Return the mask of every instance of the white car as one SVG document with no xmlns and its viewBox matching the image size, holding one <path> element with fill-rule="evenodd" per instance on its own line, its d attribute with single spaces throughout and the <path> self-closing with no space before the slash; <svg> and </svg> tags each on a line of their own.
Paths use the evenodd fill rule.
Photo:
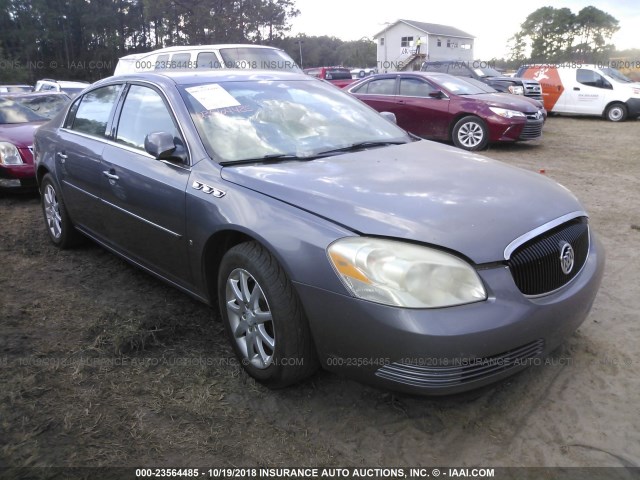
<svg viewBox="0 0 640 480">
<path fill-rule="evenodd" d="M 36 82 L 34 90 L 36 92 L 47 92 L 54 91 L 67 93 L 72 98 L 79 94 L 83 90 L 90 85 L 88 82 L 56 80 L 50 79 L 43 79 Z"/>
</svg>

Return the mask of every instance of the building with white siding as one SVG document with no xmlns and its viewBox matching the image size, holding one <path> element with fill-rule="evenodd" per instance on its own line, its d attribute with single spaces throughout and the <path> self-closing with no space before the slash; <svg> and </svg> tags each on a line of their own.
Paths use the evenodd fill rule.
<svg viewBox="0 0 640 480">
<path fill-rule="evenodd" d="M 475 37 L 459 29 L 449 26 L 401 19 L 389 24 L 381 31 L 374 35 L 374 40 L 377 44 L 377 67 L 380 72 L 418 69 L 423 61 L 447 60 L 472 61 L 474 57 L 473 49 Z M 416 43 L 419 37 L 421 40 L 420 53 L 416 55 Z"/>
</svg>

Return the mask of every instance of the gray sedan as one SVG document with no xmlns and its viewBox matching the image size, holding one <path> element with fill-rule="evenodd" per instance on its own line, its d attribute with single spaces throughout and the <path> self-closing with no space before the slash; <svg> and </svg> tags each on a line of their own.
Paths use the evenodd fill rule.
<svg viewBox="0 0 640 480">
<path fill-rule="evenodd" d="M 542 176 L 436 143 L 415 140 L 383 116 L 333 86 L 301 74 L 278 72 L 216 72 L 145 74 L 109 78 L 92 85 L 58 116 L 37 131 L 35 142 L 36 167 L 47 231 L 55 245 L 67 249 L 87 236 L 132 263 L 206 303 L 218 306 L 232 347 L 249 375 L 271 387 L 284 387 L 311 375 L 320 366 L 381 387 L 418 393 L 447 394 L 475 388 L 513 374 L 554 349 L 584 321 L 597 294 L 605 257 L 581 204 L 567 189 Z"/>
</svg>

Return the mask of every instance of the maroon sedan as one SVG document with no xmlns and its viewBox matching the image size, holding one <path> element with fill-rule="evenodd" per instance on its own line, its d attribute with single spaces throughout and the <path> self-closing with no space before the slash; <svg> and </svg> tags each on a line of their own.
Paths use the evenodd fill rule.
<svg viewBox="0 0 640 480">
<path fill-rule="evenodd" d="M 489 142 L 510 142 L 541 138 L 546 112 L 539 101 L 521 96 L 498 92 L 484 84 L 480 85 L 472 80 L 439 73 L 409 72 L 373 75 L 356 83 L 347 90 L 353 95 L 380 112 L 393 112 L 399 126 L 416 135 L 435 140 L 451 141 L 458 147 L 468 150 L 479 150 L 485 148 Z"/>
<path fill-rule="evenodd" d="M 0 188 L 36 187 L 32 152 L 33 138 L 36 129 L 49 119 L 37 114 L 30 109 L 11 100 L 0 98 Z"/>
</svg>

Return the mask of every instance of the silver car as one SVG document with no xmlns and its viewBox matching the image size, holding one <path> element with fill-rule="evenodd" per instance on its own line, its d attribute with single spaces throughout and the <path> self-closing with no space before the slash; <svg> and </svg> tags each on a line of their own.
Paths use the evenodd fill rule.
<svg viewBox="0 0 640 480">
<path fill-rule="evenodd" d="M 475 388 L 508 376 L 556 348 L 585 320 L 597 293 L 603 272 L 604 254 L 582 205 L 569 191 L 544 176 L 429 141 L 415 140 L 385 117 L 327 83 L 296 73 L 247 71 L 149 74 L 110 77 L 91 86 L 58 116 L 37 131 L 35 142 L 36 169 L 47 231 L 54 244 L 66 249 L 86 236 L 143 269 L 208 304 L 219 307 L 232 347 L 248 373 L 266 386 L 281 387 L 297 382 L 323 367 L 378 386 L 415 393 L 447 394 Z"/>
</svg>

